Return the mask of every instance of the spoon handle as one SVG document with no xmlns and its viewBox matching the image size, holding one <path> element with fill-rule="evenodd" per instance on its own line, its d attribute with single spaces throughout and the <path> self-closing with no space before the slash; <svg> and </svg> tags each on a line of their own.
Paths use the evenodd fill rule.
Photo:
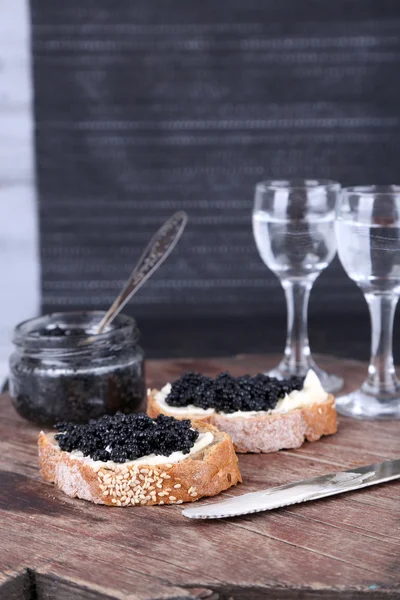
<svg viewBox="0 0 400 600">
<path fill-rule="evenodd" d="M 182 234 L 188 220 L 187 214 L 183 211 L 179 211 L 166 221 L 162 226 L 155 234 L 144 251 L 125 286 L 103 318 L 98 327 L 97 334 L 102 333 L 107 325 L 110 324 L 130 299 L 159 267 L 172 251 Z"/>
</svg>

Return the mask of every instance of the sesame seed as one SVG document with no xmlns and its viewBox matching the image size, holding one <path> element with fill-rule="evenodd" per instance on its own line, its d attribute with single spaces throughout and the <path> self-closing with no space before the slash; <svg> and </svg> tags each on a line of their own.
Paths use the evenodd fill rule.
<svg viewBox="0 0 400 600">
<path fill-rule="evenodd" d="M 118 502 L 117 501 L 114 497 L 112 500 L 112 504 L 113 502 L 114 504 Z"/>
<path fill-rule="evenodd" d="M 166 474 L 164 478 L 166 479 L 170 479 L 172 477 L 170 475 Z"/>
<path fill-rule="evenodd" d="M 121 506 L 121 501 L 119 500 L 117 500 L 117 506 Z"/>
<path fill-rule="evenodd" d="M 181 484 L 178 483 L 174 485 L 174 488 L 177 489 L 181 488 Z"/>
<path fill-rule="evenodd" d="M 161 500 L 160 502 L 159 500 L 159 505 L 164 505 L 165 504 L 163 500 Z"/>
<path fill-rule="evenodd" d="M 141 505 L 145 505 L 146 504 L 146 500 L 141 500 L 140 503 Z"/>
<path fill-rule="evenodd" d="M 197 492 L 193 492 L 190 494 L 192 497 L 196 497 L 198 495 Z"/>
<path fill-rule="evenodd" d="M 172 468 L 172 464 L 168 463 L 167 465 L 166 463 L 166 468 Z"/>
<path fill-rule="evenodd" d="M 98 471 L 98 476 L 99 478 L 103 478 L 104 477 L 104 473 L 102 471 Z"/>
<path fill-rule="evenodd" d="M 109 493 L 108 489 L 107 491 L 106 489 L 103 493 L 103 496 L 107 496 Z"/>
<path fill-rule="evenodd" d="M 183 500 L 179 499 L 181 500 L 177 500 L 176 504 L 182 504 L 183 502 Z"/>
<path fill-rule="evenodd" d="M 172 501 L 176 501 L 178 499 L 176 497 L 171 495 L 170 497 L 169 495 L 169 499 Z"/>
</svg>

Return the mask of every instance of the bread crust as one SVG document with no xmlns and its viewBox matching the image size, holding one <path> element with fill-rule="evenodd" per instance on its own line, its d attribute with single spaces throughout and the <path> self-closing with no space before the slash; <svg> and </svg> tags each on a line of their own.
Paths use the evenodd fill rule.
<svg viewBox="0 0 400 600">
<path fill-rule="evenodd" d="M 169 504 L 179 504 L 183 502 L 191 502 L 205 496 L 213 496 L 242 481 L 237 458 L 230 438 L 227 434 L 204 422 L 193 422 L 193 426 L 202 433 L 209 431 L 215 436 L 213 442 L 205 448 L 192 456 L 177 463 L 169 464 L 132 466 L 122 463 L 98 468 L 64 451 L 60 450 L 54 438 L 54 434 L 47 434 L 40 432 L 38 440 L 40 472 L 44 480 L 54 484 L 70 497 L 76 497 L 96 503 L 112 506 L 123 506 Z"/>
<path fill-rule="evenodd" d="M 333 434 L 337 431 L 337 414 L 335 408 L 334 396 L 330 394 L 325 402 L 313 404 L 303 408 L 295 409 L 286 413 L 261 415 L 253 417 L 238 417 L 232 418 L 216 413 L 202 417 L 196 416 L 196 420 L 211 424 L 230 435 L 237 453 L 265 453 L 274 452 L 283 449 L 293 449 L 298 448 L 306 441 L 317 441 L 321 436 Z M 182 419 L 191 417 L 188 413 L 179 415 L 161 409 L 155 398 L 156 390 L 152 390 L 148 396 L 147 414 L 154 418 L 160 413 Z"/>
</svg>

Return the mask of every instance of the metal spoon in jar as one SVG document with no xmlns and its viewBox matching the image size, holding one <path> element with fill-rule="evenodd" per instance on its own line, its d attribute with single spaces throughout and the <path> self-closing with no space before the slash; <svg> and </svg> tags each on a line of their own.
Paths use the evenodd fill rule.
<svg viewBox="0 0 400 600">
<path fill-rule="evenodd" d="M 97 329 L 96 334 L 101 334 L 119 313 L 125 305 L 131 298 L 151 276 L 165 260 L 174 248 L 181 236 L 188 221 L 188 215 L 183 211 L 179 211 L 166 221 L 163 225 L 152 238 L 143 253 L 126 284 L 101 321 Z"/>
</svg>

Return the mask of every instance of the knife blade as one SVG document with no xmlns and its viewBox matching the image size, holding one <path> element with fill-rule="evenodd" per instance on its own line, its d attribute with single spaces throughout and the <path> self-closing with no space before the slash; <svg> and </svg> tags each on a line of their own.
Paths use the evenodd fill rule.
<svg viewBox="0 0 400 600">
<path fill-rule="evenodd" d="M 225 518 L 265 511 L 283 507 L 302 502 L 314 500 L 390 481 L 400 477 L 400 459 L 396 459 L 341 472 L 328 474 L 281 486 L 250 493 L 235 497 L 216 503 L 186 509 L 182 511 L 183 516 L 194 519 L 200 519 Z"/>
</svg>

